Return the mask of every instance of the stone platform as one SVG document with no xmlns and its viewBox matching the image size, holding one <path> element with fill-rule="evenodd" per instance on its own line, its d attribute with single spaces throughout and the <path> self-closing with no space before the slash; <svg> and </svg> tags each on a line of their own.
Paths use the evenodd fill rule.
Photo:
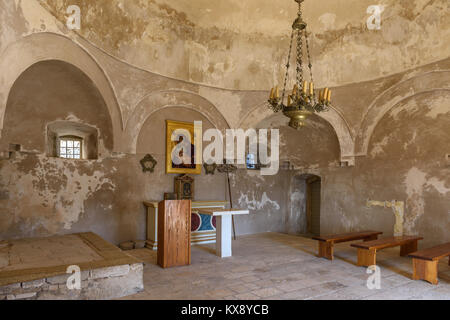
<svg viewBox="0 0 450 320">
<path fill-rule="evenodd" d="M 108 299 L 121 297 L 137 293 L 143 290 L 143 265 L 141 261 L 127 254 L 115 246 L 93 233 L 76 234 L 43 238 L 22 239 L 6 241 L 0 241 L 0 299 L 41 299 Z M 81 290 L 67 288 L 67 280 L 72 274 L 66 273 L 69 266 L 78 266 L 81 271 Z"/>
</svg>

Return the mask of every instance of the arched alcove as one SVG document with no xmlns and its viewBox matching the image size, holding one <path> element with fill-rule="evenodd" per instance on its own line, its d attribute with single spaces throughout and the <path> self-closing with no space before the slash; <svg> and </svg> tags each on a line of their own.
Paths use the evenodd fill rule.
<svg viewBox="0 0 450 320">
<path fill-rule="evenodd" d="M 338 138 L 332 126 L 325 120 L 315 115 L 309 117 L 304 128 L 296 130 L 288 126 L 289 119 L 280 113 L 272 114 L 254 126 L 258 129 L 266 128 L 279 129 L 280 137 L 280 161 L 288 161 L 296 167 L 307 168 L 322 168 L 336 165 L 340 160 L 340 146 Z"/>
<path fill-rule="evenodd" d="M 185 122 L 194 123 L 194 121 L 202 121 L 203 132 L 216 126 L 202 113 L 194 109 L 181 106 L 164 107 L 152 113 L 143 123 L 140 131 L 136 139 L 136 153 L 138 157 L 142 157 L 146 154 L 151 154 L 157 162 L 154 174 L 147 176 L 149 184 L 144 186 L 146 194 L 153 198 L 160 197 L 160 194 L 153 195 L 156 189 L 163 189 L 167 192 L 173 192 L 174 188 L 174 178 L 178 175 L 165 173 L 166 148 L 166 120 L 180 121 Z M 195 200 L 211 200 L 224 199 L 226 192 L 224 180 L 224 175 L 216 171 L 214 175 L 206 175 L 202 166 L 202 175 L 191 175 L 195 180 Z M 159 188 L 154 188 L 156 187 L 150 183 L 158 180 Z M 207 142 L 202 145 L 204 149 L 208 143 Z M 210 187 L 214 184 L 214 188 Z"/>
<path fill-rule="evenodd" d="M 422 74 L 415 75 L 402 81 L 387 89 L 378 96 L 369 107 L 365 115 L 355 140 L 355 155 L 367 155 L 370 141 L 376 126 L 387 113 L 403 101 L 408 101 L 411 97 L 423 93 L 450 91 L 450 71 L 444 70 L 442 71 L 434 71 Z"/>
<path fill-rule="evenodd" d="M 89 77 L 76 67 L 68 63 L 57 60 L 49 60 L 36 63 L 23 72 L 15 82 L 9 94 L 4 120 L 3 132 L 1 140 L 3 146 L 10 144 L 20 144 L 22 149 L 43 153 L 47 151 L 47 125 L 56 121 L 68 121 L 73 124 L 88 125 L 98 130 L 98 142 L 100 153 L 112 151 L 113 147 L 113 133 L 112 122 L 105 102 L 101 94 Z"/>
<path fill-rule="evenodd" d="M 90 80 L 101 94 L 111 119 L 114 137 L 113 142 L 117 143 L 123 127 L 121 110 L 116 98 L 115 93 L 106 74 L 93 57 L 83 48 L 78 44 L 65 36 L 48 32 L 42 32 L 29 35 L 24 37 L 8 46 L 4 52 L 0 55 L 0 70 L 8 70 L 0 73 L 0 109 L 0 134 L 3 134 L 1 130 L 3 129 L 7 102 L 11 89 L 16 81 L 25 71 L 36 63 L 56 60 L 63 61 L 81 70 Z M 114 151 L 119 148 L 114 144 Z"/>
<path fill-rule="evenodd" d="M 128 145 L 128 152 L 133 153 L 137 152 L 138 137 L 141 135 L 141 131 L 148 118 L 161 111 L 175 107 L 180 107 L 193 112 L 201 114 L 203 119 L 210 123 L 216 128 L 222 131 L 230 127 L 223 116 L 212 103 L 203 97 L 195 93 L 181 90 L 168 90 L 166 91 L 154 92 L 147 95 L 136 105 L 134 113 L 126 123 L 125 131 L 123 137 L 124 144 Z"/>
<path fill-rule="evenodd" d="M 137 138 L 136 153 L 140 154 L 143 153 L 151 153 L 160 156 L 165 156 L 166 140 L 166 120 L 180 121 L 194 123 L 194 121 L 202 121 L 203 131 L 213 128 L 215 128 L 214 124 L 204 115 L 200 112 L 192 109 L 181 106 L 175 106 L 171 107 L 165 108 L 155 112 L 146 119 L 142 126 Z"/>
<path fill-rule="evenodd" d="M 448 173 L 446 156 L 450 147 L 450 92 L 446 90 L 435 90 L 428 92 L 422 92 L 402 100 L 385 113 L 375 127 L 368 145 L 367 157 L 363 158 L 361 162 L 361 169 L 365 171 L 367 176 L 361 188 L 364 197 L 376 200 L 394 200 L 403 201 L 405 205 L 404 215 L 402 225 L 404 234 L 428 234 L 428 240 L 440 239 L 445 236 L 449 226 L 448 213 L 448 196 L 450 192 L 450 181 Z M 385 228 L 391 231 L 394 227 L 395 217 L 390 211 L 384 212 L 380 209 L 380 215 L 389 215 L 388 218 L 377 217 L 376 220 L 386 224 Z M 370 191 L 369 186 L 386 186 L 377 190 L 376 194 Z"/>
<path fill-rule="evenodd" d="M 317 122 L 317 118 L 319 118 L 325 122 L 327 122 L 329 126 L 334 132 L 337 138 L 340 153 L 339 157 L 340 161 L 346 162 L 350 165 L 354 165 L 354 140 L 353 138 L 346 120 L 343 115 L 334 108 L 331 107 L 329 111 L 314 115 L 308 118 L 306 123 L 311 122 Z M 288 118 L 284 116 L 281 112 L 275 114 L 267 107 L 267 103 L 262 103 L 250 109 L 250 110 L 241 120 L 238 127 L 245 128 L 250 128 L 258 126 L 260 122 L 266 121 L 266 119 L 272 119 L 273 116 L 279 119 L 279 123 L 284 125 L 288 123 Z"/>
</svg>

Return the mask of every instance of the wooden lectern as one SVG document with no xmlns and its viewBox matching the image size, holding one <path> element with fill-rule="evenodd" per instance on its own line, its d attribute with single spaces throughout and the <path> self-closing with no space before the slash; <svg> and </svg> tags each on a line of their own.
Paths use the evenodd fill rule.
<svg viewBox="0 0 450 320">
<path fill-rule="evenodd" d="M 191 200 L 163 200 L 158 205 L 158 237 L 157 264 L 163 268 L 188 265 L 191 263 L 191 246 L 190 242 L 191 226 Z"/>
</svg>

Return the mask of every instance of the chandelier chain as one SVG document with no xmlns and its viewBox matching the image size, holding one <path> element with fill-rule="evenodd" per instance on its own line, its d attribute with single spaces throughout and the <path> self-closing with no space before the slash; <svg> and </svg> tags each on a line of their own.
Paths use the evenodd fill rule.
<svg viewBox="0 0 450 320">
<path fill-rule="evenodd" d="M 302 31 L 300 30 L 298 30 L 297 41 L 297 82 L 299 86 L 302 86 L 303 80 L 303 72 L 302 68 L 303 62 L 303 50 Z"/>
<path fill-rule="evenodd" d="M 306 29 L 305 32 L 305 39 L 307 52 L 308 62 L 308 67 L 310 72 L 310 76 L 311 82 L 314 82 L 312 70 L 312 65 L 310 53 L 309 41 Z"/>
<path fill-rule="evenodd" d="M 294 30 L 292 30 L 291 34 L 289 51 L 288 56 L 286 67 L 287 69 L 287 73 L 286 71 L 284 82 L 282 94 L 282 102 L 284 101 L 286 89 L 288 77 L 289 76 L 288 72 L 290 65 L 291 56 L 293 43 L 294 35 Z"/>
</svg>

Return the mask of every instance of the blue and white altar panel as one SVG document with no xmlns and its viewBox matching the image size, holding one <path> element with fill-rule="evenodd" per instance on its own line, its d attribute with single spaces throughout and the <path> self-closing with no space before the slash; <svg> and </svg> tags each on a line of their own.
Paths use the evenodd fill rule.
<svg viewBox="0 0 450 320">
<path fill-rule="evenodd" d="M 192 201 L 192 207 L 193 211 L 191 218 L 191 245 L 194 244 L 216 243 L 216 217 L 213 216 L 196 213 L 194 209 L 209 208 L 219 208 L 224 209 L 229 202 L 223 201 Z M 157 237 L 158 203 L 157 201 L 144 202 L 144 204 L 147 208 L 147 236 L 146 247 L 155 250 L 157 249 Z"/>
</svg>

